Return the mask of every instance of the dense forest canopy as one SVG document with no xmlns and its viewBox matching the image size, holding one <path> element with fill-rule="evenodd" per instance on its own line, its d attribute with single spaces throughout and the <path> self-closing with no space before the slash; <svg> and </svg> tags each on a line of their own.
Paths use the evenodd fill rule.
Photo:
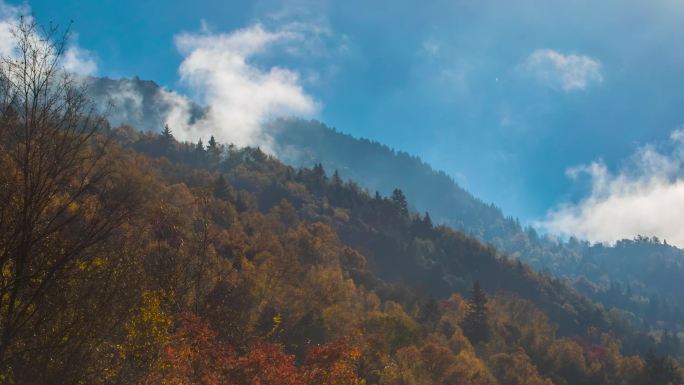
<svg viewBox="0 0 684 385">
<path fill-rule="evenodd" d="M 320 162 L 312 167 L 291 167 L 256 148 L 240 148 L 208 138 L 193 143 L 176 141 L 173 126 L 162 127 L 159 133 L 141 132 L 137 127 L 108 125 L 80 83 L 59 68 L 65 41 L 56 29 L 41 33 L 32 21 L 24 20 L 14 27 L 18 54 L 3 57 L 0 78 L 0 382 L 10 384 L 402 384 L 683 384 L 684 374 L 677 361 L 679 342 L 676 333 L 654 334 L 638 320 L 619 310 L 607 310 L 559 279 L 533 270 L 530 266 L 435 218 L 433 213 L 416 213 L 411 194 L 400 187 L 374 194 Z"/>
<path fill-rule="evenodd" d="M 328 172 L 337 172 L 340 177 L 357 183 L 362 188 L 372 193 L 376 191 L 390 196 L 395 188 L 401 189 L 411 210 L 429 214 L 433 223 L 447 225 L 496 248 L 511 257 L 523 260 L 536 269 L 567 280 L 579 290 L 607 308 L 615 308 L 628 312 L 648 325 L 643 326 L 657 335 L 665 331 L 684 333 L 684 320 L 681 315 L 684 303 L 679 291 L 679 283 L 684 263 L 684 251 L 666 244 L 666 240 L 656 240 L 639 236 L 633 240 L 624 240 L 614 245 L 594 245 L 572 238 L 565 241 L 537 233 L 534 228 L 522 226 L 516 218 L 508 217 L 496 206 L 480 200 L 462 188 L 446 173 L 437 171 L 417 157 L 394 150 L 377 142 L 355 138 L 331 128 L 320 122 L 295 118 L 275 119 L 266 125 L 265 131 L 274 138 L 280 161 L 295 167 L 313 167 L 319 163 Z M 101 104 L 110 99 L 121 100 L 120 95 L 140 95 L 142 109 L 137 109 L 125 103 L 118 103 L 113 107 L 110 120 L 116 125 L 127 123 L 139 130 L 159 132 L 162 128 L 161 122 L 171 106 L 164 102 L 162 88 L 152 82 L 138 79 L 122 79 L 90 78 L 88 93 Z M 193 104 L 191 120 L 202 116 L 204 109 Z"/>
</svg>

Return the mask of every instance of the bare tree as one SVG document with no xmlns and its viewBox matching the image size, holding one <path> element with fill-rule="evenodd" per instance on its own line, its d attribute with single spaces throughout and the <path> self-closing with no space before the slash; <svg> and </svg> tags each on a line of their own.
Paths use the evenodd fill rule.
<svg viewBox="0 0 684 385">
<path fill-rule="evenodd" d="M 92 104 L 86 97 L 84 85 L 64 71 L 60 65 L 69 33 L 53 28 L 40 31 L 32 20 L 22 19 L 13 28 L 15 48 L 13 54 L 0 58 L 0 374 L 13 356 L 21 354 L 22 350 L 40 348 L 29 339 L 39 340 L 32 332 L 46 324 L 56 311 L 50 297 L 65 281 L 74 282 L 93 260 L 93 249 L 107 238 L 126 217 L 125 198 L 109 180 L 108 139 L 102 133 L 106 123 L 103 117 L 95 115 Z"/>
</svg>

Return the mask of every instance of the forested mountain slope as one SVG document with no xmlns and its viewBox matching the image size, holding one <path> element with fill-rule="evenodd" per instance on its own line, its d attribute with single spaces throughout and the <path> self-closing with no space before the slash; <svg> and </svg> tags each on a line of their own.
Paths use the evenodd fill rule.
<svg viewBox="0 0 684 385">
<path fill-rule="evenodd" d="M 310 165 L 320 162 L 328 169 L 339 170 L 340 174 L 352 178 L 371 191 L 389 192 L 399 186 L 406 194 L 412 207 L 421 212 L 428 212 L 437 223 L 445 223 L 496 247 L 511 256 L 527 262 L 540 271 L 548 272 L 558 277 L 568 278 L 586 294 L 608 307 L 615 307 L 631 312 L 651 323 L 653 327 L 684 331 L 684 299 L 681 295 L 681 280 L 684 275 L 684 252 L 657 239 L 638 236 L 633 240 L 623 240 L 614 245 L 594 245 L 574 239 L 564 242 L 541 237 L 531 228 L 522 228 L 517 220 L 506 216 L 494 205 L 484 203 L 457 185 L 448 175 L 433 169 L 418 158 L 405 153 L 395 151 L 379 143 L 353 137 L 336 131 L 319 122 L 296 119 L 280 119 L 270 124 L 273 133 L 293 164 Z"/>
<path fill-rule="evenodd" d="M 143 153 L 172 160 L 162 167 L 162 175 L 174 182 L 186 184 L 191 189 L 209 189 L 215 197 L 234 205 L 236 212 L 258 212 L 278 219 L 287 227 L 308 223 L 320 223 L 335 233 L 344 246 L 352 248 L 342 252 L 342 270 L 356 286 L 376 294 L 381 301 L 394 301 L 407 309 L 421 331 L 428 325 L 440 325 L 437 321 L 455 292 L 467 296 L 474 282 L 480 282 L 485 291 L 495 296 L 506 313 L 546 318 L 559 327 L 553 335 L 564 336 L 560 341 L 576 343 L 590 354 L 585 359 L 597 364 L 590 351 L 602 352 L 611 348 L 609 334 L 623 341 L 623 351 L 641 351 L 645 354 L 655 344 L 628 324 L 620 314 L 606 312 L 561 282 L 533 272 L 522 263 L 501 257 L 495 249 L 444 226 L 434 226 L 428 216 L 412 214 L 407 207 L 406 198 L 399 189 L 389 197 L 371 196 L 352 182 L 345 182 L 336 174 L 329 176 L 321 165 L 308 169 L 293 169 L 255 149 L 235 149 L 214 144 L 206 149 L 190 144 L 178 144 L 163 135 L 142 135 L 134 131 L 123 129 L 116 132 L 118 140 Z M 598 371 L 586 378 L 547 377 L 558 383 L 611 382 Z M 287 318 L 296 325 L 300 322 L 288 317 L 290 303 L 285 299 L 269 311 L 280 319 L 285 334 Z M 480 341 L 474 343 L 487 355 L 502 348 Z M 497 343 L 505 345 L 520 338 L 517 331 Z M 519 355 L 522 362 L 529 359 L 535 365 L 543 365 L 541 355 L 534 359 Z M 363 377 L 383 382 L 382 376 L 369 372 Z M 555 330 L 526 318 L 536 329 Z M 501 325 L 491 326 L 490 333 L 501 333 L 500 327 L 513 327 Z M 509 370 L 498 367 L 500 380 Z M 489 383 L 488 376 L 482 375 L 478 383 Z M 239 262 L 239 270 L 254 257 Z M 253 229 L 261 236 L 270 230 Z M 441 325 L 450 334 L 453 326 Z M 535 307 L 542 308 L 546 316 L 536 312 Z M 572 357 L 558 358 L 562 361 L 572 362 Z M 306 252 L 300 258 L 315 258 Z M 512 358 L 497 357 L 505 362 Z M 392 342 L 400 346 L 407 342 Z M 544 354 L 557 354 L 544 350 Z"/>
<path fill-rule="evenodd" d="M 388 197 L 368 194 L 354 183 L 326 173 L 322 166 L 294 169 L 256 149 L 227 147 L 210 140 L 208 147 L 174 140 L 171 130 L 148 135 L 126 126 L 109 131 L 99 117 L 82 115 L 76 105 L 62 111 L 60 103 L 49 103 L 43 109 L 3 107 L 0 166 L 1 201 L 0 238 L 2 269 L 0 320 L 0 371 L 2 382 L 21 384 L 162 384 L 166 383 L 306 385 L 323 384 L 635 384 L 682 384 L 684 374 L 676 361 L 661 354 L 646 353 L 655 345 L 619 314 L 605 311 L 560 281 L 535 272 L 522 263 L 499 255 L 494 248 L 409 210 L 405 195 L 398 189 Z M 37 98 L 3 98 L 30 106 Z M 41 111 L 39 117 L 20 111 Z"/>
<path fill-rule="evenodd" d="M 385 384 L 550 385 L 554 384 L 683 385 L 684 372 L 675 359 L 663 353 L 664 337 L 657 341 L 618 311 L 607 311 L 558 279 L 534 271 L 522 262 L 499 254 L 494 247 L 412 211 L 402 190 L 394 189 L 390 196 L 374 195 L 320 166 L 293 168 L 257 149 L 222 145 L 211 137 L 207 145 L 176 141 L 170 128 L 153 134 L 125 125 L 112 129 L 68 73 L 59 70 L 62 42 L 53 34 L 41 39 L 35 21 L 22 18 L 14 28 L 18 55 L 3 57 L 0 73 L 0 384 L 260 384 L 264 385 Z"/>
<path fill-rule="evenodd" d="M 415 156 L 393 150 L 381 144 L 343 134 L 319 122 L 290 118 L 273 121 L 265 128 L 273 137 L 283 161 L 291 165 L 309 167 L 320 164 L 330 172 L 337 171 L 342 178 L 355 180 L 362 189 L 387 195 L 399 187 L 406 195 L 410 208 L 422 213 L 429 212 L 434 223 L 448 225 L 495 247 L 502 252 L 530 263 L 534 268 L 572 281 L 580 290 L 608 308 L 615 307 L 634 313 L 636 317 L 648 321 L 654 330 L 665 329 L 684 331 L 684 320 L 681 315 L 684 303 L 677 290 L 681 276 L 679 267 L 684 263 L 684 252 L 674 247 L 626 240 L 613 247 L 589 244 L 572 239 L 568 242 L 560 242 L 539 236 L 534 229 L 521 227 L 517 220 L 506 216 L 495 206 L 481 201 L 460 187 L 447 174 L 435 170 Z M 166 92 L 153 82 L 137 79 L 120 79 L 92 78 L 89 88 L 90 94 L 102 105 L 111 100 L 110 120 L 115 127 L 124 122 L 141 130 L 160 131 L 164 117 L 171 107 Z M 192 118 L 202 117 L 203 108 L 192 104 Z M 667 257 L 662 258 L 662 250 L 666 250 Z"/>
</svg>

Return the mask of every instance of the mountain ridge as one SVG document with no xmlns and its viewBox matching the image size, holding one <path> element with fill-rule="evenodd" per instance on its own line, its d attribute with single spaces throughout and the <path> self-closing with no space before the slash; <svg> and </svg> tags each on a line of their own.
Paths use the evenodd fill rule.
<svg viewBox="0 0 684 385">
<path fill-rule="evenodd" d="M 591 245 L 571 238 L 567 243 L 539 235 L 532 227 L 523 228 L 517 219 L 505 216 L 500 209 L 479 199 L 461 187 L 446 173 L 436 170 L 416 156 L 394 150 L 383 144 L 340 132 L 318 121 L 295 118 L 279 118 L 266 123 L 263 128 L 276 144 L 283 162 L 298 167 L 312 167 L 319 164 L 331 172 L 336 170 L 342 178 L 356 181 L 371 193 L 377 191 L 388 197 L 396 187 L 406 194 L 409 206 L 416 211 L 429 213 L 432 221 L 450 226 L 495 247 L 503 253 L 531 264 L 534 268 L 567 280 L 591 298 L 604 304 L 607 308 L 618 307 L 654 324 L 653 328 L 666 328 L 684 332 L 684 319 L 678 315 L 684 307 L 684 300 L 668 289 L 678 282 L 664 269 L 659 269 L 659 246 L 622 242 L 620 247 Z M 153 82 L 136 79 L 105 80 L 93 79 L 91 94 L 97 100 L 102 100 L 112 91 L 140 103 L 134 106 L 144 115 L 127 112 L 135 104 L 129 103 L 118 111 L 114 108 L 115 122 L 126 122 L 141 130 L 161 131 L 164 114 L 168 109 L 159 93 L 166 92 Z M 639 268 L 633 268 L 630 274 L 622 274 L 623 270 L 614 268 L 620 261 L 619 255 L 637 252 L 644 261 Z M 670 265 L 677 266 L 684 264 L 684 251 L 668 245 Z M 589 260 L 598 258 L 595 252 L 601 246 L 604 255 L 617 255 L 604 260 L 611 263 L 596 264 L 600 273 L 591 270 Z M 198 118 L 204 111 L 202 107 L 192 104 L 193 117 Z M 623 289 L 619 295 L 616 290 L 618 286 Z M 136 91 L 142 95 L 136 99 Z"/>
</svg>

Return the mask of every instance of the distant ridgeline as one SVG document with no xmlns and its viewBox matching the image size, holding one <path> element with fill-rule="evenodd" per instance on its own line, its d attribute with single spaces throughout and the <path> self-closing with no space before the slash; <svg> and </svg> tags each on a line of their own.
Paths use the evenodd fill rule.
<svg viewBox="0 0 684 385">
<path fill-rule="evenodd" d="M 419 158 L 372 141 L 351 137 L 319 122 L 292 118 L 271 121 L 265 128 L 275 140 L 278 147 L 279 159 L 290 165 L 309 167 L 319 164 L 331 175 L 336 170 L 341 178 L 355 181 L 372 193 L 376 191 L 388 196 L 396 187 L 402 190 L 411 209 L 423 213 L 428 213 L 434 223 L 448 225 L 495 247 L 502 252 L 531 264 L 535 269 L 568 279 L 579 290 L 610 309 L 614 307 L 632 314 L 636 320 L 648 322 L 643 327 L 684 332 L 684 298 L 681 294 L 680 281 L 684 274 L 684 251 L 663 243 L 656 239 L 638 237 L 634 240 L 624 240 L 613 246 L 593 245 L 573 239 L 565 243 L 539 236 L 532 227 L 523 228 L 517 219 L 505 216 L 500 209 L 477 198 L 462 188 L 447 174 L 435 170 Z M 111 98 L 111 122 L 113 127 L 125 123 L 142 130 L 161 131 L 163 118 L 170 108 L 169 96 L 156 83 L 135 78 L 118 80 L 92 78 L 90 89 L 91 95 L 104 107 Z M 205 110 L 200 106 L 192 105 L 192 120 L 200 117 Z"/>
</svg>

